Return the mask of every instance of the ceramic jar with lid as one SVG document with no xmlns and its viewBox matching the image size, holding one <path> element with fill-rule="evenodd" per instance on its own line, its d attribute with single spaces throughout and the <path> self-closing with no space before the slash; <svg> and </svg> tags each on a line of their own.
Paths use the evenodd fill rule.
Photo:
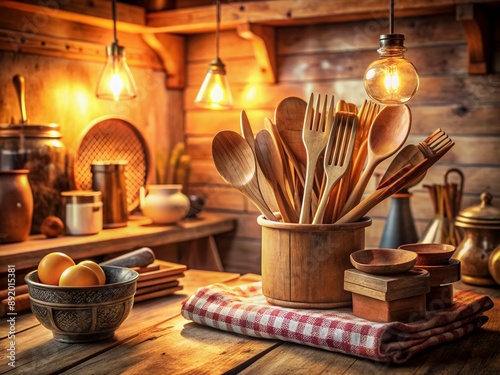
<svg viewBox="0 0 500 375">
<path fill-rule="evenodd" d="M 61 193 L 63 200 L 64 207 L 63 214 L 63 220 L 65 224 L 66 233 L 69 235 L 88 235 L 95 234 L 101 231 L 103 227 L 103 209 L 102 196 L 100 191 L 92 191 L 77 190 L 73 191 L 66 191 Z"/>
<path fill-rule="evenodd" d="M 461 261 L 461 280 L 471 285 L 490 286 L 496 285 L 496 284 L 490 273 L 488 263 L 493 250 L 500 244 L 500 209 L 492 205 L 492 194 L 485 192 L 481 194 L 481 204 L 462 210 L 457 217 L 455 225 L 464 228 L 464 238 L 458 246 L 456 251 L 453 257 Z"/>
</svg>

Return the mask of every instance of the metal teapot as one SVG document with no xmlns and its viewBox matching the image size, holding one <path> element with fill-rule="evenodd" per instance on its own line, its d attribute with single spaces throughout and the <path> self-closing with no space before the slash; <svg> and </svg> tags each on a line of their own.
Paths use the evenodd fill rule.
<svg viewBox="0 0 500 375">
<path fill-rule="evenodd" d="M 492 205 L 492 195 L 484 191 L 481 195 L 481 205 L 470 207 L 461 211 L 456 219 L 455 225 L 463 228 L 465 233 L 462 241 L 458 246 L 453 258 L 460 260 L 461 264 L 461 277 L 463 282 L 474 285 L 487 286 L 492 286 L 496 284 L 489 270 L 488 263 L 493 250 L 500 245 L 500 209 Z"/>
</svg>

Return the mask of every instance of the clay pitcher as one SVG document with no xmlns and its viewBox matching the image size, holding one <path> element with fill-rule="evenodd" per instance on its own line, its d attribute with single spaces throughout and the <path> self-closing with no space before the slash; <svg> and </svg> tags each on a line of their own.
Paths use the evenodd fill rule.
<svg viewBox="0 0 500 375">
<path fill-rule="evenodd" d="M 33 194 L 28 179 L 29 170 L 11 170 L 9 171 L 0 171 L 0 243 L 7 243 L 20 242 L 27 239 L 30 232 L 33 213 Z"/>
</svg>

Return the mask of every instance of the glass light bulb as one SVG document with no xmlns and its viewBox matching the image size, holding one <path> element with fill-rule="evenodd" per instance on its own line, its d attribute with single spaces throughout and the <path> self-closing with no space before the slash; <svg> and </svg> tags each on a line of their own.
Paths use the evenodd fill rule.
<svg viewBox="0 0 500 375">
<path fill-rule="evenodd" d="M 97 97 L 116 101 L 121 100 L 132 99 L 136 97 L 136 85 L 127 63 L 126 60 L 124 48 L 113 42 L 107 49 L 107 62 L 100 76 L 96 92 Z"/>
<path fill-rule="evenodd" d="M 402 44 L 403 36 L 398 34 L 389 34 L 381 36 L 381 47 L 378 51 L 381 58 L 373 62 L 369 65 L 365 73 L 364 80 L 365 89 L 367 93 L 374 101 L 387 105 L 400 105 L 406 103 L 414 96 L 419 86 L 419 77 L 416 69 L 412 63 L 404 58 L 406 49 Z M 388 38 L 383 41 L 382 37 L 392 36 L 395 35 L 402 38 L 395 41 Z"/>
<path fill-rule="evenodd" d="M 210 63 L 209 69 L 195 100 L 195 102 L 198 106 L 211 109 L 227 109 L 232 108 L 233 100 L 225 70 L 223 65 L 219 58 Z"/>
</svg>

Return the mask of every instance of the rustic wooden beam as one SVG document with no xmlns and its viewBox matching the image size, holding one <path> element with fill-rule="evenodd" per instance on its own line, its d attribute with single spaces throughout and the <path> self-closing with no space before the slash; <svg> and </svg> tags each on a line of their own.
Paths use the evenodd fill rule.
<svg viewBox="0 0 500 375">
<path fill-rule="evenodd" d="M 0 0 L 0 7 L 14 9 L 32 13 L 38 15 L 38 17 L 51 17 L 68 21 L 90 25 L 112 30 L 113 26 L 110 2 L 100 0 L 98 4 L 105 3 L 108 9 L 104 9 L 101 4 L 96 12 L 93 0 L 91 7 L 88 1 L 80 0 L 71 1 L 51 0 L 44 1 L 26 0 L 20 1 L 4 0 Z M 119 3 L 117 7 L 117 30 L 126 32 L 140 34 L 146 32 L 149 28 L 144 25 L 145 21 L 145 14 L 144 9 L 134 6 L 130 6 Z M 79 6 L 74 6 L 79 3 Z M 64 5 L 59 4 L 64 3 Z"/>
<path fill-rule="evenodd" d="M 474 4 L 459 4 L 456 8 L 456 19 L 462 23 L 466 34 L 468 53 L 468 70 L 469 74 L 485 74 L 490 72 L 490 50 L 489 45 L 491 32 L 489 19 L 484 8 L 479 7 Z"/>
<path fill-rule="evenodd" d="M 274 0 L 270 1 L 251 1 L 238 4 L 222 4 L 221 9 L 221 29 L 233 29 L 243 23 L 256 23 L 274 26 L 281 26 L 330 22 L 340 22 L 387 17 L 389 8 L 387 0 L 354 1 L 350 0 Z M 146 14 L 146 23 L 149 27 L 167 32 L 182 33 L 199 33 L 214 30 L 215 22 L 213 6 L 163 11 Z M 397 17 L 405 17 L 449 13 L 453 13 L 457 4 L 472 4 L 489 3 L 493 1 L 485 0 L 415 0 L 397 2 L 395 10 Z"/>
<path fill-rule="evenodd" d="M 185 59 L 185 38 L 181 36 L 166 34 L 149 34 L 147 33 L 142 35 L 143 40 L 148 44 L 148 46 L 156 52 L 163 64 L 164 69 L 167 74 L 166 83 L 166 87 L 172 89 L 182 89 L 185 85 L 185 68 L 186 64 Z"/>
<path fill-rule="evenodd" d="M 275 28 L 271 26 L 268 26 L 246 23 L 244 24 L 240 24 L 237 28 L 237 33 L 243 38 L 251 40 L 253 46 L 255 57 L 259 66 L 261 73 L 265 76 L 265 80 L 270 83 L 276 83 L 277 73 L 275 32 Z"/>
</svg>

